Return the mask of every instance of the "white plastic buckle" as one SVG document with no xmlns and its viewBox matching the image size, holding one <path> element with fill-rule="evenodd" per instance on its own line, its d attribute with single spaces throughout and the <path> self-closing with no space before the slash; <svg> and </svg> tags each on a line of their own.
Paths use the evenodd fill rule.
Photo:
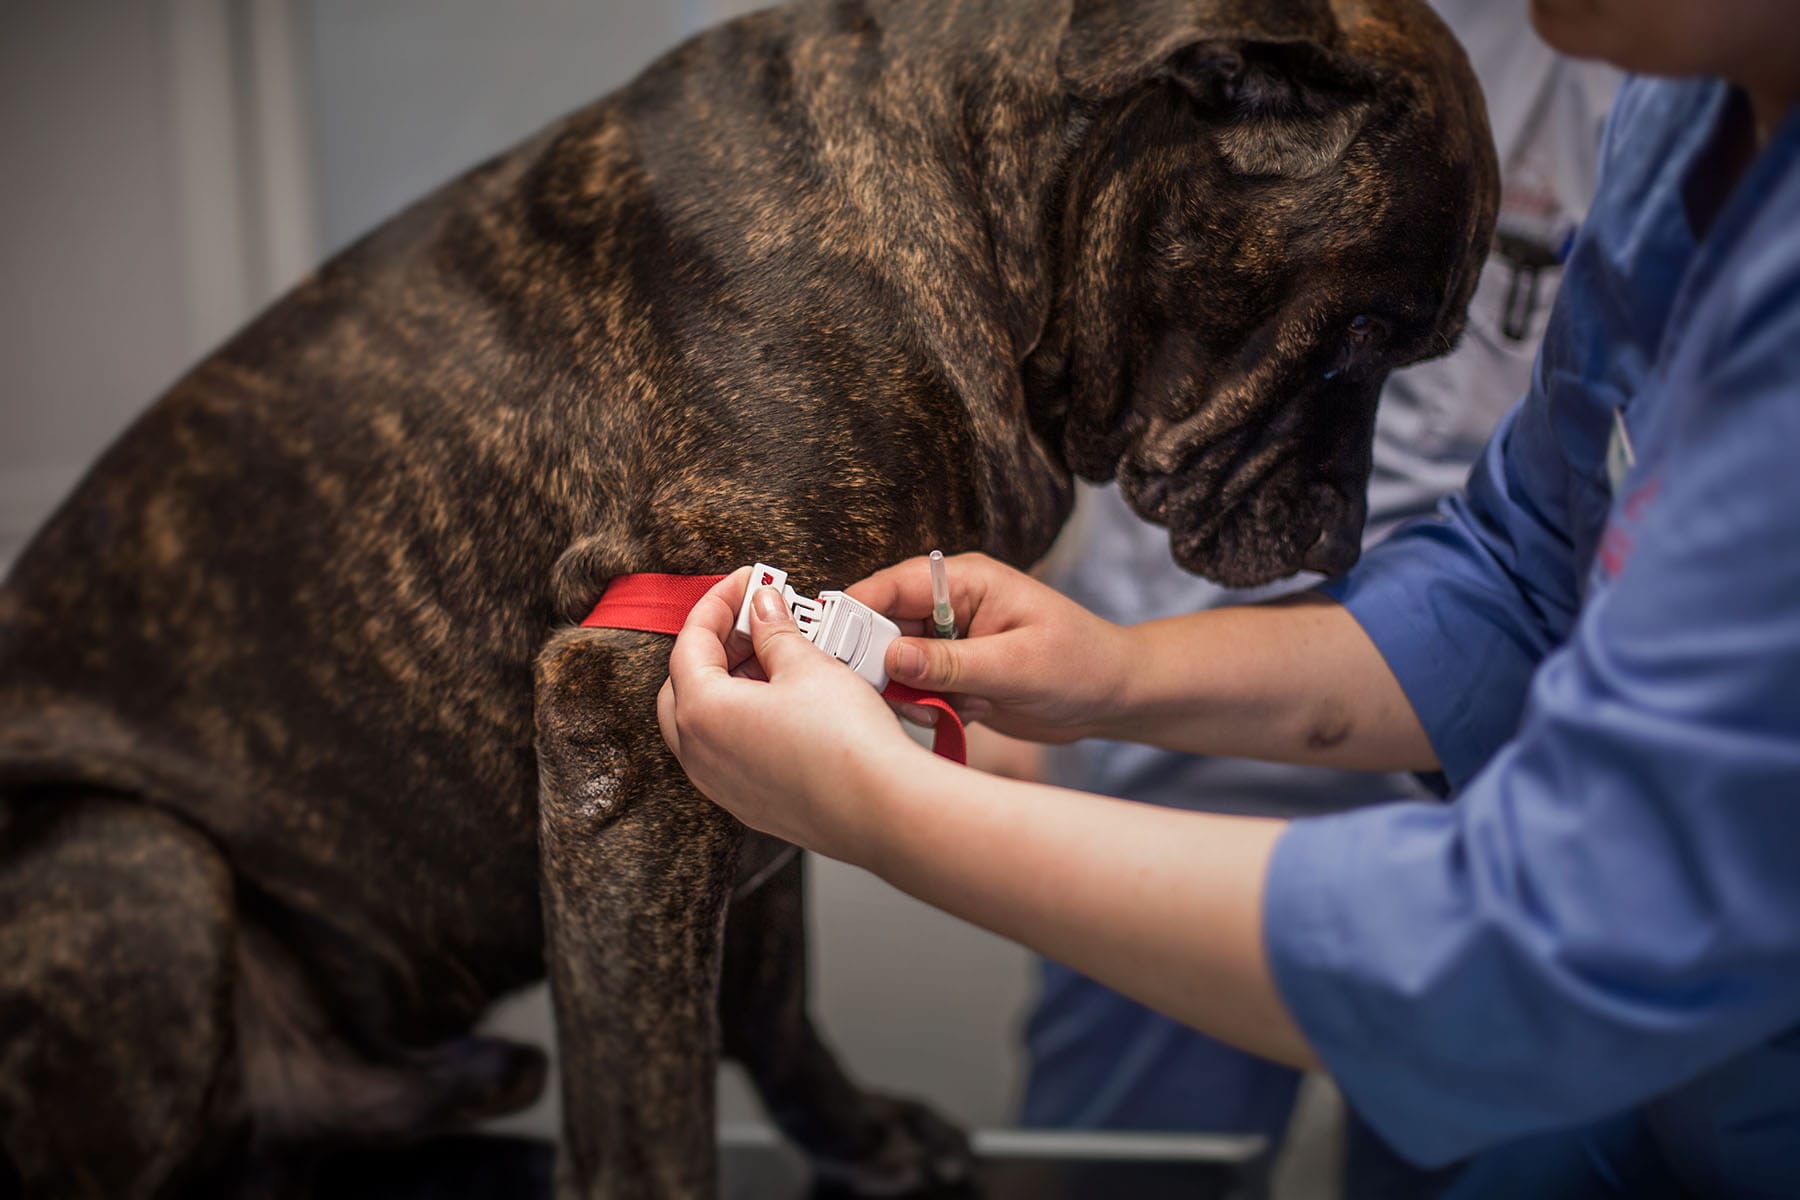
<svg viewBox="0 0 1800 1200">
<path fill-rule="evenodd" d="M 752 595 L 763 586 L 777 588 L 802 635 L 852 669 L 878 690 L 885 689 L 889 681 L 884 666 L 887 646 L 901 635 L 898 627 L 888 618 L 840 591 L 822 591 L 816 601 L 799 594 L 786 584 L 787 572 L 758 562 L 755 566 L 735 623 L 737 631 L 750 636 L 750 604 Z"/>
</svg>

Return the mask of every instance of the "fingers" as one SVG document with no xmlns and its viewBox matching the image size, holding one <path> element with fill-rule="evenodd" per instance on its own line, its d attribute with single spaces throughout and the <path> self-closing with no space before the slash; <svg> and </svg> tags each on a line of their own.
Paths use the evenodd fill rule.
<svg viewBox="0 0 1800 1200">
<path fill-rule="evenodd" d="M 979 697 L 967 696 L 948 696 L 949 700 L 958 717 L 964 724 L 969 725 L 986 720 L 994 710 L 991 703 Z M 895 711 L 910 723 L 934 729 L 942 715 L 940 709 L 910 703 L 894 704 Z"/>
<path fill-rule="evenodd" d="M 928 727 L 935 727 L 939 718 L 940 710 L 919 704 L 903 703 L 896 706 L 896 711 L 906 720 L 913 724 Z"/>
<path fill-rule="evenodd" d="M 726 675 L 732 666 L 726 645 L 733 631 L 738 603 L 748 580 L 749 568 L 742 568 L 709 590 L 690 612 L 671 649 L 669 670 L 671 682 L 676 689 L 697 682 L 709 674 Z"/>
<path fill-rule="evenodd" d="M 667 747 L 679 759 L 681 755 L 680 740 L 675 715 L 674 689 L 672 679 L 667 679 L 659 690 L 656 709 L 659 728 Z"/>
<path fill-rule="evenodd" d="M 736 608 L 748 580 L 749 570 L 742 568 L 715 585 L 690 612 L 671 649 L 668 678 L 657 695 L 657 717 L 660 731 L 671 752 L 679 758 L 681 754 L 676 698 L 678 687 L 692 693 L 710 676 L 727 674 L 733 664 L 726 645 L 733 630 Z"/>
<path fill-rule="evenodd" d="M 680 731 L 674 715 L 686 693 L 722 676 L 774 681 L 783 673 L 811 670 L 830 659 L 801 634 L 777 591 L 764 587 L 751 596 L 751 647 L 747 650 L 733 628 L 751 569 L 741 568 L 715 586 L 694 606 L 670 653 L 670 678 L 658 699 L 658 722 L 672 751 L 680 755 Z M 1016 639 L 1002 633 L 957 642 L 906 635 L 889 648 L 885 665 L 891 678 L 918 688 L 955 695 L 959 713 L 976 720 L 991 710 L 990 687 L 1009 676 L 1006 660 Z M 859 600 L 899 620 L 907 634 L 922 632 L 921 621 L 931 610 L 930 575 L 926 558 L 918 557 L 877 572 L 848 590 Z M 957 555 L 951 579 L 954 605 L 972 616 L 995 573 L 1011 570 L 980 554 Z M 935 724 L 936 710 L 922 709 L 906 715 L 922 723 Z"/>
<path fill-rule="evenodd" d="M 888 649 L 884 664 L 891 679 L 920 689 L 941 692 L 990 694 L 991 683 L 1007 677 L 995 670 L 997 664 L 1002 665 L 1015 639 L 1004 633 L 982 638 L 951 640 L 905 637 L 896 640 Z"/>
<path fill-rule="evenodd" d="M 1009 682 L 1016 673 L 1016 639 L 1004 633 L 985 638 L 949 641 L 932 638 L 901 638 L 889 647 L 885 663 L 890 678 L 919 689 L 941 693 L 950 699 L 960 717 L 968 723 L 986 720 L 993 711 L 997 692 L 1010 692 Z M 936 711 L 906 705 L 900 710 L 917 723 L 935 726 Z"/>
<path fill-rule="evenodd" d="M 829 658 L 801 634 L 779 593 L 773 588 L 758 588 L 751 600 L 751 631 L 756 660 L 772 682 L 784 671 L 811 668 L 820 657 Z"/>
<path fill-rule="evenodd" d="M 736 613 L 740 610 L 752 568 L 744 567 L 737 570 L 716 585 L 708 594 L 718 594 L 729 606 L 733 619 L 733 626 L 725 641 L 729 671 L 736 677 L 763 678 L 757 668 L 751 641 L 735 630 Z"/>
<path fill-rule="evenodd" d="M 845 589 L 846 594 L 891 618 L 922 620 L 930 614 L 931 604 L 928 560 L 921 556 L 908 559 L 879 571 Z"/>
<path fill-rule="evenodd" d="M 735 570 L 712 587 L 707 594 L 720 596 L 728 605 L 735 614 L 742 601 L 752 568 L 746 565 Z"/>
<path fill-rule="evenodd" d="M 931 616 L 932 606 L 928 558 L 919 556 L 880 570 L 846 589 L 846 594 L 897 621 L 923 620 Z M 947 560 L 947 576 L 951 591 L 952 604 L 961 620 L 966 621 L 978 605 L 991 571 L 1000 565 L 986 555 L 975 553 L 958 555 Z"/>
</svg>

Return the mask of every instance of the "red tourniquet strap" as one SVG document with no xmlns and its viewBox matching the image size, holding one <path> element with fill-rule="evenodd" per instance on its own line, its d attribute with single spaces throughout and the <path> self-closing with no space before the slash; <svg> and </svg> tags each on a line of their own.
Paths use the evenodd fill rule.
<svg viewBox="0 0 1800 1200">
<path fill-rule="evenodd" d="M 672 635 L 679 633 L 691 608 L 725 575 L 630 574 L 612 578 L 594 609 L 580 622 L 583 627 L 614 628 Z M 944 697 L 891 681 L 881 694 L 891 702 L 919 705 L 938 710 L 939 715 L 934 734 L 934 752 L 959 764 L 966 764 L 966 734 L 959 716 Z"/>
<path fill-rule="evenodd" d="M 584 627 L 616 628 L 674 635 L 679 633 L 689 612 L 710 589 L 727 576 L 721 575 L 629 574 L 613 578 L 608 584 L 598 604 L 581 623 Z"/>
<path fill-rule="evenodd" d="M 880 695 L 891 702 L 915 704 L 938 710 L 939 715 L 934 730 L 933 752 L 959 764 L 966 764 L 966 733 L 959 715 L 942 695 L 913 688 L 891 680 Z"/>
</svg>

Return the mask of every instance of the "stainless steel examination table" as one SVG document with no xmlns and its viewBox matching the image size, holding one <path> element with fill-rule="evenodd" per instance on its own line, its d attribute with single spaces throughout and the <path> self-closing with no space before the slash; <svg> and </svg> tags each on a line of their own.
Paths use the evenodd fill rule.
<svg viewBox="0 0 1800 1200">
<path fill-rule="evenodd" d="M 1064 1132 L 1001 1129 L 976 1131 L 971 1137 L 977 1158 L 977 1176 L 968 1186 L 912 1193 L 900 1200 L 1232 1200 L 1265 1146 L 1264 1138 L 1244 1136 Z M 472 1200 L 505 1197 L 551 1197 L 555 1155 L 550 1143 L 522 1138 L 471 1136 L 436 1139 L 400 1151 L 346 1155 L 321 1170 L 313 1192 L 323 1200 Z M 765 1125 L 744 1122 L 720 1127 L 722 1200 L 832 1200 L 840 1194 L 812 1184 L 804 1160 Z"/>
</svg>

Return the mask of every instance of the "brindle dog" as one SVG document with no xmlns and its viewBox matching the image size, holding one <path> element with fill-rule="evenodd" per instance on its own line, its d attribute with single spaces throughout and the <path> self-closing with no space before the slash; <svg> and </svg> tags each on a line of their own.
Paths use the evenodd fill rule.
<svg viewBox="0 0 1800 1200">
<path fill-rule="evenodd" d="M 612 575 L 718 571 L 759 559 L 785 564 L 809 593 L 934 546 L 1033 561 L 1067 515 L 1073 473 L 1120 482 L 1144 516 L 1168 524 L 1179 561 L 1231 585 L 1349 564 L 1356 551 L 1376 395 L 1390 368 L 1449 347 L 1491 234 L 1496 173 L 1478 90 L 1459 47 L 1417 0 L 812 0 L 724 25 L 679 47 L 626 87 L 435 193 L 331 261 L 177 384 L 110 449 L 22 555 L 0 598 L 0 1142 L 29 1195 L 117 1197 L 278 1188 L 316 1147 L 416 1137 L 524 1105 L 540 1087 L 542 1055 L 468 1033 L 494 998 L 550 972 L 564 1083 L 563 1190 L 587 1196 L 703 1196 L 714 1190 L 713 1081 L 719 1052 L 743 1059 L 779 1125 L 825 1169 L 874 1194 L 958 1170 L 963 1144 L 921 1106 L 867 1095 L 845 1077 L 806 1018 L 799 863 L 741 828 L 690 788 L 659 739 L 653 712 L 669 639 L 575 626 Z"/>
</svg>

